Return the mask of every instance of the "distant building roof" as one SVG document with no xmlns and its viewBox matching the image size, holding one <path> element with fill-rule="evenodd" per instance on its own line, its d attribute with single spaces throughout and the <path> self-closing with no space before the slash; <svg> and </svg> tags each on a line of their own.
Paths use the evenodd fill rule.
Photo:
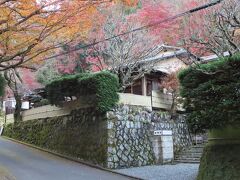
<svg viewBox="0 0 240 180">
<path fill-rule="evenodd" d="M 212 55 L 206 56 L 204 56 L 199 59 L 203 62 L 208 62 L 213 61 L 219 58 L 220 57 L 215 54 Z M 223 55 L 225 57 L 230 55 L 229 52 L 224 52 Z"/>
<path fill-rule="evenodd" d="M 172 58 L 180 55 L 187 55 L 188 53 L 185 49 L 178 47 L 165 45 L 163 44 L 159 46 L 159 50 L 160 48 L 165 49 L 172 49 L 175 51 L 169 52 L 165 52 L 149 58 L 147 58 L 138 62 L 142 63 L 152 62 L 156 61 L 154 62 L 160 61 L 166 59 Z"/>
</svg>

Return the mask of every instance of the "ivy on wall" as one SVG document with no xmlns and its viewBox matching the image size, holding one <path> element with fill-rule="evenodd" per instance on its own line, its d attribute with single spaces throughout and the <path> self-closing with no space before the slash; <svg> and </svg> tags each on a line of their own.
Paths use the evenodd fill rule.
<svg viewBox="0 0 240 180">
<path fill-rule="evenodd" d="M 0 96 L 3 96 L 4 94 L 4 90 L 6 83 L 6 82 L 3 76 L 0 74 Z"/>
<path fill-rule="evenodd" d="M 96 110 L 101 112 L 105 112 L 111 109 L 117 103 L 119 98 L 118 93 L 119 85 L 117 76 L 114 75 L 108 72 L 103 71 L 96 73 L 82 73 L 74 75 L 68 75 L 54 81 L 47 85 L 46 88 L 49 102 L 54 105 L 60 105 L 64 101 L 65 97 L 71 97 L 73 96 L 78 97 L 82 96 L 95 95 L 96 99 L 95 104 Z"/>
<path fill-rule="evenodd" d="M 184 105 L 186 109 L 187 113 L 187 119 L 190 126 L 193 131 L 200 131 L 208 129 L 219 128 L 223 127 L 227 125 L 235 125 L 240 123 L 240 113 L 239 109 L 240 105 L 240 55 L 235 56 L 217 60 L 217 61 L 211 63 L 198 65 L 184 70 L 179 73 L 179 78 L 181 85 L 181 94 L 184 98 Z"/>
<path fill-rule="evenodd" d="M 54 117 L 45 118 L 19 122 L 14 124 L 9 124 L 4 127 L 3 135 L 15 139 L 41 147 L 50 150 L 96 164 L 103 166 L 107 166 L 107 133 L 106 129 L 107 123 L 105 120 L 105 114 L 101 114 L 96 112 L 93 108 L 82 108 L 84 109 L 73 110 L 69 115 Z"/>
</svg>

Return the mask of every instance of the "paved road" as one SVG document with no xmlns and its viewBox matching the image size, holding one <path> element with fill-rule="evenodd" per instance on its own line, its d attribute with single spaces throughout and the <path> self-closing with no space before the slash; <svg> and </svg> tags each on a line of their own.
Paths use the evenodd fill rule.
<svg viewBox="0 0 240 180">
<path fill-rule="evenodd" d="M 61 158 L 26 146 L 4 139 L 0 137 L 0 180 L 123 180 L 128 178 L 123 176 L 97 169 L 84 165 Z"/>
</svg>

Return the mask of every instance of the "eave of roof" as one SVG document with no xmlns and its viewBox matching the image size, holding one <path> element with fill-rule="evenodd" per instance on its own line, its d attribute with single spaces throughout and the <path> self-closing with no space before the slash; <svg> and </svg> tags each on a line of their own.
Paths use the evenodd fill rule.
<svg viewBox="0 0 240 180">
<path fill-rule="evenodd" d="M 180 50 L 173 52 L 166 52 L 162 54 L 149 58 L 139 61 L 141 63 L 146 63 L 154 61 L 158 61 L 171 58 L 181 55 L 185 54 L 189 54 L 188 53 L 185 49 L 180 49 Z"/>
<path fill-rule="evenodd" d="M 201 61 L 206 62 L 213 61 L 219 58 L 219 55 L 218 57 L 215 53 L 214 55 L 204 56 L 200 58 Z M 224 52 L 223 55 L 225 57 L 230 55 L 229 52 Z"/>
</svg>

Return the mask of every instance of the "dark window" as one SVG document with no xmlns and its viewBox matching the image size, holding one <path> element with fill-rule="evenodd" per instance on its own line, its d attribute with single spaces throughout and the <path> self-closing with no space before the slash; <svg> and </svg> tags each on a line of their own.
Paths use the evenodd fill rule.
<svg viewBox="0 0 240 180">
<path fill-rule="evenodd" d="M 131 93 L 131 86 L 127 87 L 124 91 L 124 93 Z"/>
<path fill-rule="evenodd" d="M 142 95 L 142 82 L 143 81 L 139 80 L 135 82 L 132 87 L 133 91 L 133 94 L 140 95 Z"/>
</svg>

